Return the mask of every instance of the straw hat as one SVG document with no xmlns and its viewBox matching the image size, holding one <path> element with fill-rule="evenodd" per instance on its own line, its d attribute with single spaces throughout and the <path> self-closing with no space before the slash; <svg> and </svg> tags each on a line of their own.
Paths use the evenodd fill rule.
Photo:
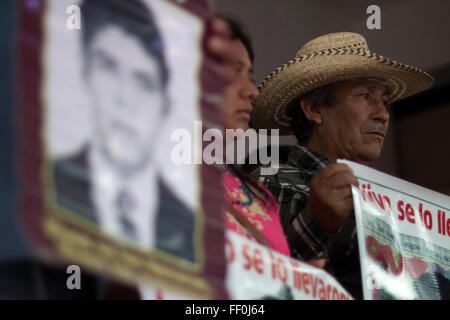
<svg viewBox="0 0 450 320">
<path fill-rule="evenodd" d="M 362 77 L 379 78 L 383 80 L 387 80 L 392 90 L 389 103 L 414 95 L 431 87 L 434 82 L 434 78 L 425 72 L 413 67 L 405 65 L 372 52 L 368 48 L 365 38 L 358 34 L 345 32 L 324 35 L 312 40 L 303 46 L 297 53 L 295 58 L 279 67 L 269 74 L 259 86 L 260 93 L 254 104 L 254 110 L 252 116 L 252 128 L 266 128 L 279 129 L 281 135 L 291 134 L 290 123 L 291 119 L 287 107 L 291 101 L 317 88 L 334 82 Z"/>
</svg>

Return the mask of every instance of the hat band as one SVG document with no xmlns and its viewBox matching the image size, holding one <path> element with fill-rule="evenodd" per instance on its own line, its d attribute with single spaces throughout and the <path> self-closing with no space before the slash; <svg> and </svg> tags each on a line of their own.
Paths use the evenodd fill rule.
<svg viewBox="0 0 450 320">
<path fill-rule="evenodd" d="M 359 48 L 357 49 L 330 49 L 318 51 L 314 52 L 310 54 L 304 55 L 289 61 L 281 66 L 277 68 L 268 75 L 260 84 L 257 88 L 260 90 L 274 77 L 282 71 L 288 67 L 292 66 L 294 64 L 307 60 L 311 58 L 322 56 L 343 55 L 358 55 L 369 59 L 373 59 L 378 62 L 391 66 L 393 66 L 402 70 L 413 72 L 420 74 L 432 80 L 434 79 L 430 75 L 423 71 L 411 66 L 400 63 L 390 59 L 384 57 L 368 50 Z"/>
</svg>

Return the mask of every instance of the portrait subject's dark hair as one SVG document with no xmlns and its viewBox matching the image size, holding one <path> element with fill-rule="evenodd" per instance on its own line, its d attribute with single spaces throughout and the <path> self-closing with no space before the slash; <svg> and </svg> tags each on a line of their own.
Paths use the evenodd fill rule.
<svg viewBox="0 0 450 320">
<path fill-rule="evenodd" d="M 86 53 L 94 38 L 99 31 L 108 26 L 118 26 L 128 34 L 138 39 L 143 46 L 146 52 L 157 60 L 160 71 L 161 82 L 164 88 L 167 84 L 168 80 L 168 70 L 164 56 L 164 44 L 155 22 L 154 18 L 149 8 L 139 0 L 84 0 L 81 5 L 82 19 L 82 26 L 83 30 L 82 35 L 83 49 Z M 117 44 L 117 50 L 126 49 Z"/>
<path fill-rule="evenodd" d="M 219 14 L 215 16 L 226 21 L 231 31 L 231 38 L 240 40 L 243 44 L 247 51 L 252 65 L 255 57 L 254 52 L 252 45 L 251 38 L 242 24 L 237 18 L 231 15 L 227 14 Z"/>
</svg>

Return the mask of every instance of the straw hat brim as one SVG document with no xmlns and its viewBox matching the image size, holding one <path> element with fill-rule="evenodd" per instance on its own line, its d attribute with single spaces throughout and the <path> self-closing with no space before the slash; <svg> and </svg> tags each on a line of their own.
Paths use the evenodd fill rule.
<svg viewBox="0 0 450 320">
<path fill-rule="evenodd" d="M 418 69 L 381 56 L 368 50 L 354 49 L 330 49 L 298 57 L 281 66 L 271 73 L 259 86 L 260 93 L 254 104 L 251 126 L 257 129 L 279 129 L 280 135 L 292 134 L 290 123 L 291 119 L 287 107 L 291 101 L 307 93 L 312 90 L 334 82 L 358 78 L 378 78 L 388 81 L 392 91 L 389 103 L 414 95 L 429 88 L 435 83 L 433 77 Z"/>
</svg>

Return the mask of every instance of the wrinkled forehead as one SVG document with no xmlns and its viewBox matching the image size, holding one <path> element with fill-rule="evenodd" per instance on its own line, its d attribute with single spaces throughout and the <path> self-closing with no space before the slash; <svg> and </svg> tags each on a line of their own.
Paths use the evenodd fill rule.
<svg viewBox="0 0 450 320">
<path fill-rule="evenodd" d="M 348 94 L 354 93 L 358 91 L 362 91 L 366 90 L 370 92 L 379 92 L 381 96 L 390 97 L 392 94 L 392 89 L 393 85 L 390 81 L 382 79 L 376 78 L 357 78 L 353 79 L 336 82 L 333 86 L 334 93 L 350 93 Z"/>
</svg>

